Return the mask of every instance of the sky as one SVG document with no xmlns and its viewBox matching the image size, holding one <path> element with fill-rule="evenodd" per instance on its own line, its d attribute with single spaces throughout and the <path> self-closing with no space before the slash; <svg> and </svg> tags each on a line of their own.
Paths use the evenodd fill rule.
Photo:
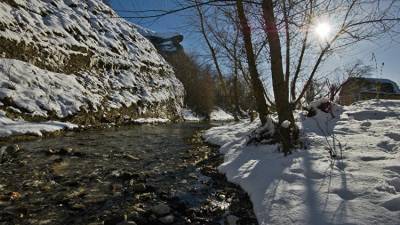
<svg viewBox="0 0 400 225">
<path fill-rule="evenodd" d="M 373 77 L 390 79 L 396 82 L 400 85 L 400 42 L 396 43 L 388 39 L 384 39 L 374 43 L 365 43 L 343 54 L 337 54 L 332 61 L 332 65 L 326 67 L 331 69 L 339 65 L 358 60 L 362 60 L 364 63 L 373 65 L 378 67 L 378 72 L 373 73 Z M 129 21 L 158 32 L 177 32 L 184 35 L 184 40 L 182 44 L 185 50 L 186 51 L 201 54 L 205 51 L 206 47 L 201 37 L 198 33 L 192 32 L 188 26 L 187 20 L 191 18 L 186 16 L 193 12 L 187 11 L 175 14 L 171 14 L 157 19 L 128 19 Z M 130 12 L 125 12 L 122 10 L 136 10 L 134 11 L 160 9 L 165 10 L 177 8 L 175 1 L 169 0 L 110 0 L 113 8 L 122 16 L 137 15 Z M 382 62 L 385 65 L 382 67 Z"/>
</svg>

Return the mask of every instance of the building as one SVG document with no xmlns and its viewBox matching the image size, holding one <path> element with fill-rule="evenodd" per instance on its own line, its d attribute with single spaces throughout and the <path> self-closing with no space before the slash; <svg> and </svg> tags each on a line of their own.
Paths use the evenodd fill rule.
<svg viewBox="0 0 400 225">
<path fill-rule="evenodd" d="M 396 83 L 388 79 L 369 78 L 357 77 L 351 77 L 344 83 L 341 90 L 339 94 L 339 103 L 343 105 L 349 105 L 356 101 L 372 99 L 400 99 L 400 89 Z"/>
</svg>

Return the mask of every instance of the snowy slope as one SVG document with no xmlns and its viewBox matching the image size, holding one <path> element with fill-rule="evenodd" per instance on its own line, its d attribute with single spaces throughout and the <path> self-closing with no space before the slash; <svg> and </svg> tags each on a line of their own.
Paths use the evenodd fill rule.
<svg viewBox="0 0 400 225">
<path fill-rule="evenodd" d="M 273 145 L 246 146 L 246 135 L 257 126 L 259 122 L 251 123 L 247 121 L 234 125 L 212 128 L 203 135 L 209 141 L 216 144 L 223 145 L 220 150 L 225 155 L 224 162 L 219 168 L 220 172 L 224 173 L 230 181 L 238 184 L 250 195 L 259 224 L 358 224 L 362 225 L 387 224 L 400 224 L 400 101 L 390 100 L 370 100 L 346 107 L 335 107 L 336 118 L 331 118 L 330 114 L 319 111 L 316 117 L 309 118 L 299 115 L 299 124 L 302 128 L 303 135 L 309 142 L 308 150 L 298 150 L 288 157 L 284 157 L 282 153 L 277 153 L 277 146 Z M 339 155 L 342 147 L 343 159 L 332 160 L 328 153 L 329 146 L 335 146 Z M 335 145 L 332 141 L 332 133 L 336 138 Z"/>
<path fill-rule="evenodd" d="M 183 86 L 175 77 L 172 69 L 160 55 L 151 43 L 139 33 L 133 25 L 122 19 L 116 18 L 117 14 L 100 0 L 61 0 L 53 1 L 31 0 L 9 0 L 0 2 L 0 108 L 8 112 L 9 105 L 21 111 L 24 117 L 35 116 L 43 120 L 51 118 L 65 118 L 69 120 L 92 111 L 90 122 L 102 120 L 120 122 L 114 120 L 131 120 L 144 117 L 158 117 L 171 118 L 179 116 L 184 94 Z M 80 119 L 73 122 L 88 123 L 88 120 Z"/>
</svg>

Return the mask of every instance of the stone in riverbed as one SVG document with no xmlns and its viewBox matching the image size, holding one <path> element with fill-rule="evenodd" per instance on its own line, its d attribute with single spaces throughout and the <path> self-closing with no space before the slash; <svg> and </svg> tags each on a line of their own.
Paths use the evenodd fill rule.
<svg viewBox="0 0 400 225">
<path fill-rule="evenodd" d="M 137 223 L 133 221 L 124 221 L 117 224 L 118 225 L 137 225 Z"/>
<path fill-rule="evenodd" d="M 236 225 L 238 220 L 239 220 L 239 218 L 233 215 L 228 215 L 226 218 L 227 224 L 230 225 Z"/>
<path fill-rule="evenodd" d="M 75 151 L 70 147 L 62 147 L 61 149 L 57 149 L 49 148 L 46 152 L 45 150 L 45 154 L 50 155 L 55 155 L 68 156 L 72 156 L 81 157 L 85 155 L 85 154 L 81 152 Z"/>
<path fill-rule="evenodd" d="M 4 163 L 4 162 L 12 160 L 12 159 L 17 157 L 18 152 L 21 150 L 19 146 L 20 145 L 14 144 L 15 145 L 5 146 L 1 147 L 0 152 L 0 163 Z"/>
<path fill-rule="evenodd" d="M 157 205 L 152 207 L 152 212 L 159 216 L 162 216 L 167 214 L 171 211 L 170 207 L 167 204 L 161 203 Z"/>
<path fill-rule="evenodd" d="M 104 225 L 112 225 L 119 224 L 123 222 L 124 222 L 125 218 L 125 217 L 126 216 L 122 215 L 115 214 L 110 216 L 104 220 Z"/>
<path fill-rule="evenodd" d="M 128 159 L 129 160 L 137 161 L 140 160 L 139 158 L 129 154 L 124 154 L 124 158 Z"/>
<path fill-rule="evenodd" d="M 130 181 L 132 188 L 132 190 L 136 193 L 142 193 L 146 192 L 147 188 L 145 184 L 141 183 L 132 183 L 135 181 L 131 180 L 131 183 Z"/>
<path fill-rule="evenodd" d="M 173 223 L 175 218 L 174 217 L 173 215 L 169 215 L 159 218 L 159 221 L 163 223 L 164 224 L 169 224 Z"/>
</svg>

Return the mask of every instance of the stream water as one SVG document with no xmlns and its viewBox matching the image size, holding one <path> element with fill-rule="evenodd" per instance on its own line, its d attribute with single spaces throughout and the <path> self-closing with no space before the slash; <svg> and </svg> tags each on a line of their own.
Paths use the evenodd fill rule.
<svg viewBox="0 0 400 225">
<path fill-rule="evenodd" d="M 0 224 L 151 224 L 257 224 L 248 196 L 236 186 L 226 181 L 223 175 L 219 174 L 216 169 L 222 160 L 216 149 L 202 143 L 199 132 L 211 126 L 210 124 L 196 123 L 133 126 L 65 133 L 61 136 L 17 143 L 21 149 L 0 164 Z"/>
</svg>

